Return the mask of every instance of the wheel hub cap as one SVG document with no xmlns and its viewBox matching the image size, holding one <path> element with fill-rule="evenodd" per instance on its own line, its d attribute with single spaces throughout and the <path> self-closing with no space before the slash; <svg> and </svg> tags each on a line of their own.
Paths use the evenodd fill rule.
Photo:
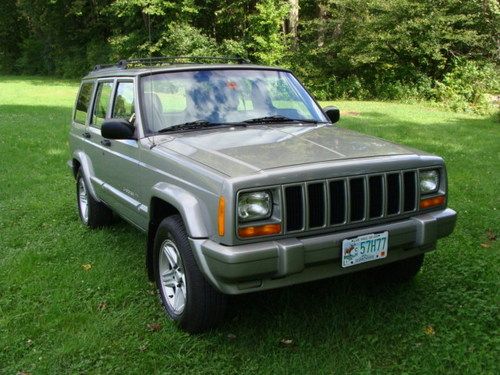
<svg viewBox="0 0 500 375">
<path fill-rule="evenodd" d="M 80 212 L 83 220 L 86 224 L 88 221 L 88 201 L 87 192 L 85 184 L 82 177 L 79 181 L 78 184 L 78 195 Z"/>
<path fill-rule="evenodd" d="M 179 252 L 175 243 L 169 239 L 169 240 L 164 241 L 161 247 L 159 258 L 159 271 L 161 282 L 162 291 L 166 302 L 173 311 L 177 314 L 181 314 L 185 308 L 187 293 L 184 269 Z"/>
</svg>

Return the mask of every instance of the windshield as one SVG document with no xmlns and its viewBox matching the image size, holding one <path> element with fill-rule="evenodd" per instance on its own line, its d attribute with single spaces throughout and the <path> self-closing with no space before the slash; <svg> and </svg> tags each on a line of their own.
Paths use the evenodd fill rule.
<svg viewBox="0 0 500 375">
<path fill-rule="evenodd" d="M 299 82 L 288 72 L 272 70 L 261 70 L 228 69 L 224 70 L 209 70 L 189 71 L 154 74 L 142 78 L 141 85 L 141 95 L 143 99 L 146 124 L 150 134 L 176 125 L 199 121 L 217 124 L 241 122 L 263 117 L 276 116 L 284 117 L 295 120 L 310 120 L 320 122 L 328 122 L 321 110 Z"/>
</svg>

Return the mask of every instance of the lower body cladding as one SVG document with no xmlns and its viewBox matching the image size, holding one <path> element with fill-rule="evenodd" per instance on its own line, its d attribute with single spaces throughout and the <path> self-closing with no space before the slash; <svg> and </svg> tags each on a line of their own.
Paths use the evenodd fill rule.
<svg viewBox="0 0 500 375">
<path fill-rule="evenodd" d="M 445 209 L 440 211 L 430 212 L 395 222 L 310 237 L 283 239 L 228 247 L 206 239 L 189 239 L 200 268 L 214 287 L 223 293 L 232 295 L 276 288 L 345 274 L 409 258 L 434 249 L 438 239 L 449 235 L 453 231 L 456 220 L 456 212 L 450 209 Z M 349 267 L 343 268 L 341 264 L 343 240 L 371 233 L 388 232 L 389 239 L 387 257 Z"/>
</svg>

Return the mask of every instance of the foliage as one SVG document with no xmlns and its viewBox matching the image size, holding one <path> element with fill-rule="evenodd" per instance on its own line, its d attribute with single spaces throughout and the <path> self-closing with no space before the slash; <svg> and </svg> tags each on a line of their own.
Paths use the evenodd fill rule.
<svg viewBox="0 0 500 375">
<path fill-rule="evenodd" d="M 496 2 L 449 0 L 374 0 L 370 1 L 356 0 L 333 0 L 328 2 L 330 13 L 319 20 L 311 19 L 307 26 L 308 32 L 302 35 L 306 42 L 295 64 L 304 68 L 300 71 L 312 81 L 313 87 L 321 85 L 320 96 L 326 98 L 333 92 L 335 96 L 354 98 L 406 99 L 411 97 L 425 99 L 445 99 L 437 94 L 433 87 L 461 61 L 496 61 L 497 53 L 495 27 L 498 23 L 500 12 Z M 314 49 L 314 62 L 309 63 L 311 47 L 316 39 L 318 47 Z M 318 77 L 336 77 L 320 81 Z M 474 80 L 467 85 L 475 85 Z M 332 36 L 325 39 L 324 35 Z"/>
<path fill-rule="evenodd" d="M 442 155 L 446 159 L 450 184 L 449 205 L 460 213 L 457 227 L 453 235 L 438 242 L 437 250 L 428 254 L 423 270 L 414 281 L 405 285 L 378 285 L 359 273 L 343 277 L 233 298 L 230 313 L 223 327 L 203 335 L 191 336 L 179 331 L 166 319 L 144 268 L 145 237 L 132 226 L 120 220 L 102 230 L 90 231 L 81 225 L 77 216 L 74 180 L 66 164 L 69 119 L 79 83 L 52 79 L 0 77 L 0 172 L 0 374 L 133 373 L 296 374 L 498 374 L 499 317 L 498 313 L 499 243 L 493 237 L 500 232 L 498 185 L 500 171 L 498 164 L 500 127 L 487 117 L 447 112 L 421 105 L 368 102 L 335 102 L 344 110 L 339 125 Z"/>
<path fill-rule="evenodd" d="M 248 48 L 253 52 L 253 56 L 263 63 L 269 65 L 277 64 L 284 61 L 284 57 L 287 51 L 286 38 L 282 31 L 282 23 L 288 12 L 288 8 L 286 3 L 282 1 L 268 0 L 264 0 L 256 4 L 256 13 L 249 17 L 249 21 L 252 26 L 249 30 L 249 39 Z"/>
<path fill-rule="evenodd" d="M 458 60 L 452 70 L 444 76 L 442 81 L 437 83 L 435 89 L 435 96 L 440 101 L 447 102 L 454 110 L 472 110 L 476 112 L 487 112 L 490 99 L 487 94 L 494 92 L 496 93 L 500 92 L 500 83 L 498 71 L 493 65 L 481 65 L 472 61 Z"/>
<path fill-rule="evenodd" d="M 319 99 L 342 98 L 403 100 L 418 99 L 443 101 L 458 109 L 484 110 L 488 104 L 482 95 L 458 93 L 452 82 L 460 69 L 470 70 L 470 63 L 485 72 L 476 74 L 494 74 L 499 58 L 498 26 L 500 22 L 500 4 L 495 0 L 302 0 L 297 3 L 290 0 L 184 0 L 174 1 L 152 0 L 5 0 L 4 11 L 0 16 L 0 72 L 11 72 L 79 77 L 97 63 L 113 62 L 123 58 L 154 56 L 165 54 L 235 54 L 250 57 L 254 62 L 291 67 Z M 288 19 L 292 11 L 299 11 L 298 32 L 289 36 Z M 469 87 L 466 91 L 499 90 L 492 86 L 475 88 L 475 80 L 466 82 Z"/>
</svg>

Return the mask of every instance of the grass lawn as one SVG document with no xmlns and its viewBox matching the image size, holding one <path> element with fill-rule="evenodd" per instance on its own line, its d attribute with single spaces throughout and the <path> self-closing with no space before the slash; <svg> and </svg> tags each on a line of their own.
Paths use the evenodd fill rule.
<svg viewBox="0 0 500 375">
<path fill-rule="evenodd" d="M 439 242 L 437 251 L 428 254 L 423 270 L 411 284 L 397 286 L 375 285 L 363 275 L 353 275 L 232 299 L 226 323 L 213 332 L 192 337 L 175 329 L 165 317 L 144 269 L 145 236 L 120 220 L 110 228 L 94 231 L 86 230 L 78 221 L 73 179 L 65 163 L 69 156 L 67 142 L 71 108 L 75 98 L 78 82 L 33 78 L 0 77 L 0 374 L 15 374 L 19 371 L 34 373 L 181 373 L 186 372 L 203 373 L 403 373 L 498 374 L 500 352 L 498 303 L 499 299 L 499 247 L 492 234 L 499 232 L 500 124 L 492 118 L 453 113 L 426 106 L 371 102 L 336 102 L 344 112 L 340 126 L 375 135 L 441 155 L 447 160 L 450 190 L 449 205 L 460 213 L 455 234 Z M 293 340 L 289 345 L 280 344 L 283 339 Z"/>
</svg>

